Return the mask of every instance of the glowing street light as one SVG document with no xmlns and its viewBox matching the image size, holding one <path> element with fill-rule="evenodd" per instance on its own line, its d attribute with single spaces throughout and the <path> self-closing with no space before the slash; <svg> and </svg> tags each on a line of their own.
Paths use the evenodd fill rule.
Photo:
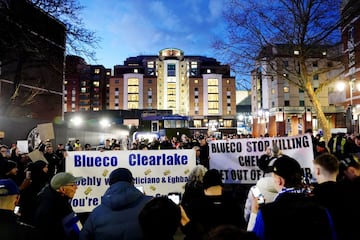
<svg viewBox="0 0 360 240">
<path fill-rule="evenodd" d="M 77 116 L 75 117 L 70 120 L 74 125 L 75 126 L 79 126 L 83 123 L 83 119 L 79 116 Z"/>
<path fill-rule="evenodd" d="M 106 127 L 110 127 L 111 125 L 110 121 L 109 120 L 109 119 L 104 118 L 102 119 L 101 119 L 99 123 L 101 127 L 106 128 Z"/>
</svg>

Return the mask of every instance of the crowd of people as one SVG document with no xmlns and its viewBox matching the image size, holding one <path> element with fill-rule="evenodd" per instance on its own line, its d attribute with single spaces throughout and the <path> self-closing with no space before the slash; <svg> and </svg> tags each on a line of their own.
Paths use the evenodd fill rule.
<svg viewBox="0 0 360 240">
<path fill-rule="evenodd" d="M 234 240 L 301 239 L 332 239 L 349 240 L 358 239 L 360 231 L 356 224 L 360 213 L 357 201 L 360 193 L 360 162 L 356 155 L 360 152 L 360 138 L 338 134 L 331 139 L 327 145 L 318 135 L 313 137 L 314 152 L 313 171 L 316 182 L 304 181 L 302 170 L 298 160 L 284 154 L 275 145 L 270 148 L 259 158 L 257 165 L 263 172 L 263 176 L 254 184 L 260 192 L 260 196 L 249 189 L 246 199 L 239 200 L 232 191 L 224 186 L 220 172 L 216 169 L 209 169 L 209 151 L 206 136 L 201 135 L 194 138 L 185 137 L 150 141 L 136 141 L 133 149 L 194 149 L 196 153 L 196 167 L 190 172 L 180 204 L 176 204 L 166 196 L 156 197 L 148 196 L 134 186 L 134 178 L 130 170 L 125 168 L 117 168 L 110 173 L 108 188 L 101 199 L 101 203 L 90 213 L 81 216 L 73 211 L 70 201 L 76 193 L 78 183 L 82 178 L 65 171 L 66 155 L 67 151 L 90 150 L 91 146 L 83 145 L 78 139 L 74 143 L 60 144 L 54 149 L 51 141 L 40 144 L 36 151 L 40 151 L 37 160 L 31 159 L 17 150 L 16 145 L 9 146 L 0 145 L 0 239 L 53 239 L 57 240 L 120 239 L 171 240 L 178 231 L 184 239 Z M 119 142 L 108 139 L 100 151 L 121 150 Z"/>
</svg>

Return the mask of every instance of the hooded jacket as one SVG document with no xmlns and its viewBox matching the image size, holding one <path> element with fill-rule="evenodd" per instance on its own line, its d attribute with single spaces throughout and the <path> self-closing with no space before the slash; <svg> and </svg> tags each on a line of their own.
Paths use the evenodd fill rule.
<svg viewBox="0 0 360 240">
<path fill-rule="evenodd" d="M 153 197 L 146 196 L 142 193 L 134 186 L 127 182 L 116 182 L 110 186 L 102 197 L 101 205 L 95 208 L 86 221 L 80 235 L 80 240 L 91 239 L 98 240 L 103 239 L 110 240 L 114 239 L 119 240 L 131 240 L 142 239 L 141 229 L 138 220 L 138 216 L 144 205 Z"/>
</svg>

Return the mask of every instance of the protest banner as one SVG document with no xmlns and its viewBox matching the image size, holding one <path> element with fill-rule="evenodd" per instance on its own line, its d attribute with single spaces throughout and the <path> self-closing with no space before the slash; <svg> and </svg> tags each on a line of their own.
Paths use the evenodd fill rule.
<svg viewBox="0 0 360 240">
<path fill-rule="evenodd" d="M 273 148 L 275 143 L 282 153 L 296 159 L 302 167 L 304 173 L 304 177 L 308 179 L 312 179 L 313 164 L 312 162 L 314 158 L 312 141 L 310 133 L 306 135 L 302 135 L 287 137 L 259 138 L 240 139 L 218 140 L 209 142 L 210 168 L 214 168 L 220 170 L 222 174 L 224 183 L 253 184 L 263 176 L 263 172 L 258 168 L 257 163 L 258 159 L 265 153 L 267 147 Z"/>
<path fill-rule="evenodd" d="M 183 192 L 190 172 L 196 165 L 195 156 L 195 151 L 191 149 L 178 151 L 174 150 L 152 150 L 146 151 L 142 150 L 126 151 L 69 151 L 66 160 L 66 171 L 70 172 L 76 176 L 82 176 L 83 178 L 78 184 L 78 189 L 75 196 L 71 202 L 75 212 L 90 212 L 101 203 L 101 198 L 109 186 L 109 176 L 112 171 L 120 167 L 127 168 L 132 172 L 134 179 L 134 185 L 141 186 L 144 190 L 145 194 L 155 196 L 162 195 L 166 195 L 171 192 Z"/>
</svg>

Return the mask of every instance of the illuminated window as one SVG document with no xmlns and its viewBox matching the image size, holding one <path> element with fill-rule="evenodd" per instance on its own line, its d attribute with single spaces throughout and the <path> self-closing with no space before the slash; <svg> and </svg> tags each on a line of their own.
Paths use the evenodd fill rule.
<svg viewBox="0 0 360 240">
<path fill-rule="evenodd" d="M 81 88 L 81 93 L 86 93 L 86 88 L 84 87 Z"/>
<path fill-rule="evenodd" d="M 138 109 L 139 105 L 139 79 L 135 78 L 129 78 L 128 81 L 128 94 L 127 98 L 128 102 L 128 109 Z"/>
<path fill-rule="evenodd" d="M 137 86 L 128 86 L 128 93 L 138 93 L 139 91 L 139 87 Z"/>
<path fill-rule="evenodd" d="M 96 68 L 95 70 L 94 68 L 94 73 L 97 74 L 101 73 L 100 72 L 100 69 Z"/>
<path fill-rule="evenodd" d="M 199 80 L 195 79 L 197 80 L 194 80 L 194 83 L 197 84 L 199 83 Z"/>
<path fill-rule="evenodd" d="M 197 127 L 201 127 L 201 120 L 194 120 L 194 126 Z"/>
<path fill-rule="evenodd" d="M 134 73 L 138 73 L 138 69 L 134 69 Z"/>
<path fill-rule="evenodd" d="M 216 86 L 209 86 L 208 88 L 208 92 L 209 94 L 212 93 L 218 93 L 218 87 Z"/>
<path fill-rule="evenodd" d="M 289 87 L 284 87 L 284 93 L 288 93 L 289 91 Z"/>
<path fill-rule="evenodd" d="M 99 87 L 99 81 L 94 81 L 93 84 L 95 87 Z"/>
<path fill-rule="evenodd" d="M 232 127 L 232 120 L 224 120 L 224 121 L 223 124 L 224 122 L 224 127 Z"/>
<path fill-rule="evenodd" d="M 218 79 L 208 79 L 208 88 L 207 86 L 208 94 L 208 113 L 211 114 L 219 114 L 219 94 Z"/>
<path fill-rule="evenodd" d="M 218 79 L 208 79 L 208 85 L 211 86 L 218 86 Z"/>
<path fill-rule="evenodd" d="M 131 86 L 138 86 L 139 84 L 139 79 L 137 78 L 129 78 L 128 81 L 128 85 Z"/>
<path fill-rule="evenodd" d="M 137 102 L 128 102 L 128 109 L 138 109 L 138 105 L 139 106 Z"/>
<path fill-rule="evenodd" d="M 139 97 L 138 94 L 129 94 L 128 97 L 128 101 L 136 101 L 136 103 L 139 99 L 137 98 Z"/>
<path fill-rule="evenodd" d="M 219 95 L 217 94 L 209 94 L 208 96 L 208 100 L 211 101 L 218 101 L 219 99 Z"/>
</svg>

